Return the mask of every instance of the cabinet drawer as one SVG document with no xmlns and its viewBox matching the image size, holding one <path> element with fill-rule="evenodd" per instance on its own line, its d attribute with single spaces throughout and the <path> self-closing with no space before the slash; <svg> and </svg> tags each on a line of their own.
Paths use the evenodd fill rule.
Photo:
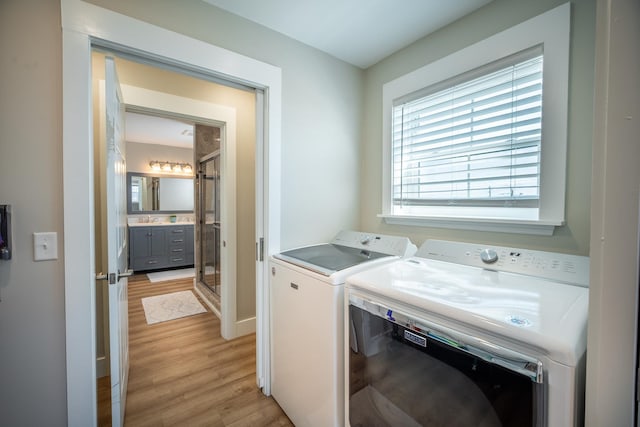
<svg viewBox="0 0 640 427">
<path fill-rule="evenodd" d="M 183 254 L 181 255 L 173 255 L 169 256 L 169 266 L 178 266 L 187 265 L 190 263 L 187 261 L 187 257 Z"/>
<path fill-rule="evenodd" d="M 157 269 L 166 267 L 167 263 L 167 257 L 155 257 L 146 257 L 134 258 L 132 261 L 132 267 L 134 271 L 141 270 L 146 270 Z"/>
<path fill-rule="evenodd" d="M 168 255 L 169 257 L 178 255 L 182 255 L 186 253 L 186 249 L 185 249 L 184 245 L 174 245 L 169 247 Z"/>
</svg>

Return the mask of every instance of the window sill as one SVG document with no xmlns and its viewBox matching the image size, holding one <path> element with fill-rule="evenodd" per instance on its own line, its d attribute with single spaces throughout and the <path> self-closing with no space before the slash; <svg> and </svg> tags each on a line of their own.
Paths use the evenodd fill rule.
<svg viewBox="0 0 640 427">
<path fill-rule="evenodd" d="M 404 216 L 385 214 L 379 214 L 378 217 L 383 218 L 385 222 L 389 224 L 439 228 L 458 229 L 480 231 L 552 236 L 556 226 L 564 225 L 562 221 L 525 220 L 495 219 L 440 217 L 408 216 Z"/>
</svg>

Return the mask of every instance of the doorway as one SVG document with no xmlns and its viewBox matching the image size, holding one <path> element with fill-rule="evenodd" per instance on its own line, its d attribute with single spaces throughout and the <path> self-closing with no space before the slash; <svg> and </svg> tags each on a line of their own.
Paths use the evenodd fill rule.
<svg viewBox="0 0 640 427">
<path fill-rule="evenodd" d="M 234 196 L 229 195 L 235 191 L 251 194 L 255 193 L 255 179 L 251 178 L 248 182 L 236 182 L 235 178 L 236 162 L 246 161 L 246 157 L 250 156 L 250 164 L 255 165 L 255 94 L 249 91 L 223 87 L 210 82 L 196 82 L 192 76 L 182 76 L 145 64 L 141 64 L 119 57 L 115 54 L 122 83 L 121 88 L 128 111 L 164 119 L 173 119 L 187 125 L 192 131 L 190 147 L 179 150 L 189 151 L 190 158 L 176 159 L 178 147 L 170 147 L 155 140 L 153 144 L 132 141 L 136 147 L 134 156 L 128 156 L 127 171 L 132 170 L 149 176 L 157 159 L 170 164 L 186 162 L 193 164 L 203 150 L 210 151 L 211 147 L 208 142 L 214 143 L 217 149 L 215 157 L 216 169 L 215 177 L 217 184 L 215 191 L 217 232 L 216 239 L 220 242 L 227 242 L 226 246 L 228 254 L 223 254 L 223 245 L 218 245 L 213 258 L 219 260 L 213 271 L 217 272 L 217 281 L 214 285 L 214 290 L 217 295 L 218 309 L 213 311 L 222 319 L 221 330 L 224 338 L 235 338 L 240 332 L 235 326 L 237 319 L 235 305 L 237 298 L 230 298 L 239 289 L 233 281 L 225 289 L 225 293 L 221 290 L 223 282 L 232 280 L 235 276 L 235 260 L 237 250 L 249 255 L 248 260 L 251 270 L 255 271 L 253 252 L 255 237 L 256 212 L 254 199 L 250 206 L 243 205 L 243 212 L 250 212 L 251 218 L 234 218 L 236 205 Z M 188 83 L 192 83 L 199 92 L 206 90 L 213 91 L 218 90 L 224 92 L 224 98 L 231 106 L 222 106 L 209 102 L 167 93 L 170 89 L 160 92 L 151 86 L 147 88 L 131 85 L 139 74 L 147 78 L 153 77 L 164 85 L 170 86 L 174 83 L 183 90 Z M 202 234 L 200 229 L 206 222 L 194 221 L 198 207 L 197 203 L 189 214 L 163 210 L 149 213 L 129 212 L 129 220 L 136 222 L 148 222 L 150 216 L 163 222 L 162 217 L 174 216 L 180 222 L 190 216 L 189 222 L 194 223 L 197 236 Z M 96 53 L 94 60 L 94 86 L 99 86 L 100 75 L 97 71 L 104 68 L 99 64 L 95 64 L 104 55 Z M 234 229 L 237 226 L 250 231 L 249 241 L 239 241 Z M 201 261 L 206 273 L 209 264 L 207 256 L 196 260 L 195 269 L 200 271 Z M 244 111 L 233 104 L 234 100 L 233 95 L 240 98 L 249 112 Z M 96 249 L 105 244 L 103 233 L 97 232 Z M 101 170 L 96 168 L 95 183 L 104 182 Z M 223 229 L 219 226 L 226 213 L 230 229 Z M 107 341 L 108 330 L 102 340 L 100 336 L 102 330 L 99 326 L 97 344 Z M 225 184 L 232 187 L 221 188 L 221 171 L 225 170 Z M 106 126 L 98 121 L 95 127 L 97 134 L 102 134 L 101 130 Z M 96 228 L 100 229 L 101 222 L 98 215 L 100 207 L 96 207 Z M 95 318 L 99 324 L 109 310 L 104 310 L 102 315 Z M 244 283 L 255 290 L 255 273 L 253 281 Z M 209 306 L 212 299 L 198 292 Z M 226 260 L 228 268 L 222 269 L 220 259 Z M 197 199 L 198 191 L 197 186 L 192 192 L 193 199 Z M 96 146 L 95 152 L 98 156 L 103 150 L 100 146 Z M 235 123 L 240 121 L 244 125 L 241 132 Z M 98 184 L 95 190 L 97 200 L 101 191 Z M 160 202 L 167 201 L 165 193 L 160 195 Z M 236 148 L 244 148 L 243 152 L 236 156 Z M 97 314 L 104 304 L 97 303 Z M 233 203 L 220 203 L 229 198 Z M 255 308 L 255 295 L 250 302 Z M 206 129 L 206 138 L 202 136 L 202 129 Z M 174 180 L 174 171 L 167 170 Z M 105 291 L 98 293 L 96 300 L 102 295 Z M 245 170 L 243 174 L 253 176 L 254 170 L 250 175 Z M 143 148 L 153 145 L 155 149 Z M 231 147 L 226 149 L 227 141 Z M 255 310 L 253 316 L 255 325 Z M 246 289 L 239 290 L 246 293 Z M 220 311 L 221 306 L 226 308 Z M 99 258 L 96 263 L 100 264 Z"/>
<path fill-rule="evenodd" d="M 218 47 L 81 1 L 68 0 L 62 9 L 63 51 L 63 164 L 64 244 L 66 328 L 67 403 L 68 423 L 72 425 L 90 425 L 94 423 L 96 411 L 95 346 L 95 287 L 91 286 L 95 275 L 95 257 L 93 221 L 93 181 L 90 161 L 93 151 L 91 140 L 92 121 L 91 112 L 91 48 L 97 39 L 104 45 L 112 45 L 153 58 L 159 58 L 188 70 L 197 70 L 219 78 L 251 84 L 260 90 L 257 94 L 257 120 L 265 125 L 257 134 L 259 153 L 256 158 L 257 177 L 260 179 L 256 228 L 256 235 L 263 239 L 266 255 L 280 251 L 280 162 L 282 95 L 282 72 L 280 68 Z M 267 263 L 261 262 L 257 265 L 256 286 L 257 338 L 257 384 L 269 395 L 269 292 L 264 287 L 268 273 Z"/>
</svg>

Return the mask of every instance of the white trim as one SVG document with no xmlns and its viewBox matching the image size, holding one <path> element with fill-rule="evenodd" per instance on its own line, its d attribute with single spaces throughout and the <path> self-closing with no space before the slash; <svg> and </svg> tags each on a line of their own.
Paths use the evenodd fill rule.
<svg viewBox="0 0 640 427">
<path fill-rule="evenodd" d="M 109 362 L 106 356 L 99 356 L 96 360 L 96 377 L 99 378 L 103 377 L 109 374 L 108 366 L 108 362 Z"/>
<path fill-rule="evenodd" d="M 387 222 L 392 215 L 392 184 L 391 133 L 393 104 L 394 100 L 413 92 L 453 77 L 452 73 L 461 74 L 537 45 L 543 45 L 544 53 L 543 124 L 540 182 L 540 204 L 537 221 L 543 224 L 563 224 L 565 219 L 565 204 L 568 98 L 570 11 L 570 3 L 566 3 L 551 10 L 400 77 L 383 85 L 383 117 L 382 214 Z M 465 218 L 470 229 L 481 230 L 483 221 L 478 221 L 476 227 L 473 220 Z M 416 218 L 413 225 L 434 226 L 428 219 L 419 223 Z"/>
<path fill-rule="evenodd" d="M 235 327 L 236 331 L 236 335 L 238 337 L 250 334 L 256 331 L 256 316 L 249 318 L 236 321 Z"/>
<path fill-rule="evenodd" d="M 435 228 L 440 228 L 470 230 L 492 232 L 500 232 L 520 234 L 539 235 L 544 235 L 548 236 L 552 235 L 556 226 L 563 225 L 559 223 L 548 223 L 541 221 L 521 221 L 501 219 L 470 219 L 449 217 L 445 218 L 390 215 L 385 215 L 381 214 L 377 216 L 383 218 L 386 223 L 397 225 L 420 226 L 427 226 Z"/>
<path fill-rule="evenodd" d="M 256 304 L 256 317 L 254 328 L 256 332 L 256 348 L 262 349 L 257 354 L 256 360 L 257 386 L 262 388 L 266 396 L 270 395 L 270 371 L 264 367 L 270 367 L 269 347 L 265 347 L 265 343 L 270 344 L 270 337 L 269 322 L 265 322 L 270 312 L 270 304 L 268 287 L 269 279 L 268 264 L 265 260 L 267 248 L 263 246 L 262 251 L 263 260 L 260 260 L 260 239 L 264 237 L 267 226 L 265 222 L 266 218 L 263 210 L 256 209 L 255 222 L 256 244 L 256 301 L 262 301 L 262 304 Z M 255 94 L 256 116 L 255 181 L 256 206 L 263 205 L 268 190 L 263 179 L 268 163 L 268 159 L 265 155 L 266 149 L 264 145 L 263 135 L 267 118 L 265 114 L 265 93 L 258 89 Z"/>
<path fill-rule="evenodd" d="M 95 286 L 95 254 L 93 192 L 93 148 L 91 88 L 91 39 L 100 39 L 160 58 L 167 58 L 175 62 L 193 66 L 210 73 L 265 89 L 266 110 L 265 135 L 265 189 L 264 208 L 266 217 L 265 240 L 269 253 L 278 252 L 280 244 L 280 204 L 281 82 L 282 69 L 212 45 L 78 0 L 61 0 L 63 39 L 63 163 L 64 237 L 67 399 L 68 426 L 90 426 L 96 424 Z M 265 344 L 257 353 L 269 348 Z M 262 309 L 262 316 L 268 316 Z"/>
<path fill-rule="evenodd" d="M 95 425 L 97 419 L 96 396 L 95 257 L 93 186 L 93 149 L 91 91 L 90 43 L 87 36 L 69 31 L 63 31 L 63 162 L 64 244 L 66 352 L 67 414 L 69 426 Z"/>
</svg>

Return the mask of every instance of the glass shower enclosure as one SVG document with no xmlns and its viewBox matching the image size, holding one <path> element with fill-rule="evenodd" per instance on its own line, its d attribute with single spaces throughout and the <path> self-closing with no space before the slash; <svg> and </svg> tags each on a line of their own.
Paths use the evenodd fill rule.
<svg viewBox="0 0 640 427">
<path fill-rule="evenodd" d="M 198 273 L 199 281 L 206 286 L 219 298 L 221 294 L 221 228 L 220 213 L 221 209 L 220 196 L 221 192 L 220 179 L 220 152 L 218 150 L 200 161 L 200 213 L 201 217 L 200 238 L 200 268 Z"/>
</svg>

